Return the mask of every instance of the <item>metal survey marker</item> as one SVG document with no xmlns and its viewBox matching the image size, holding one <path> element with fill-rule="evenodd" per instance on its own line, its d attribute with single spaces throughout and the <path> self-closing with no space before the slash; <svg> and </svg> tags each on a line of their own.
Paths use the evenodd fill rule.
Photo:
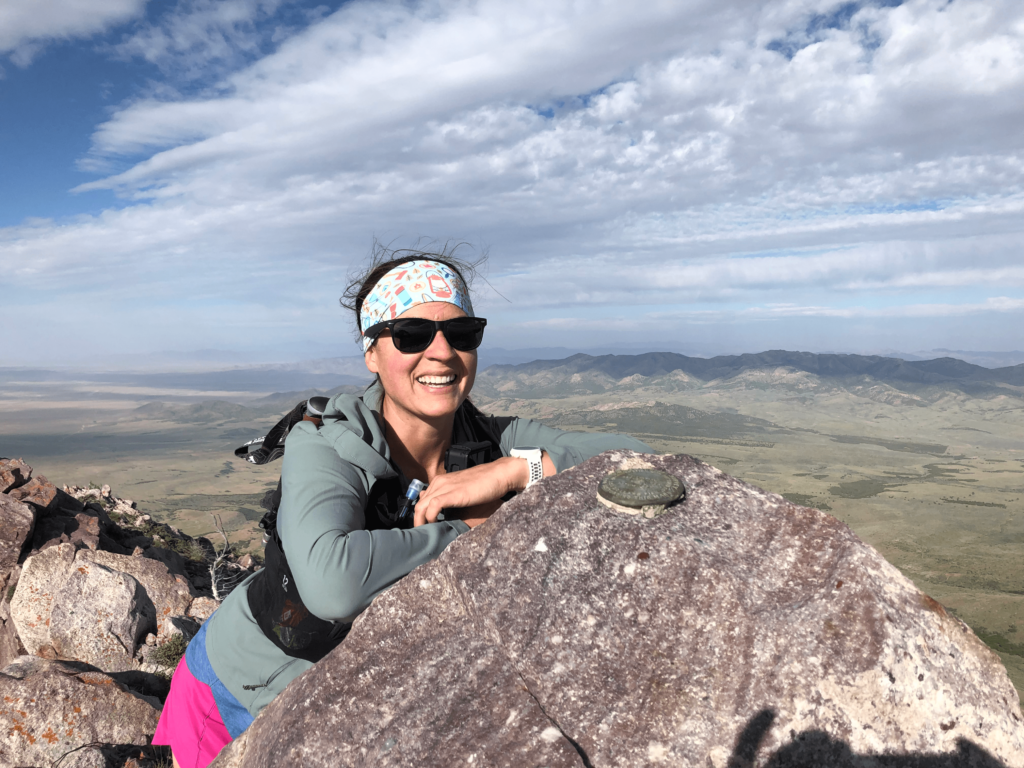
<svg viewBox="0 0 1024 768">
<path fill-rule="evenodd" d="M 611 473 L 600 482 L 598 489 L 598 498 L 607 505 L 632 514 L 641 514 L 645 517 L 653 517 L 663 513 L 668 506 L 685 496 L 685 487 L 681 480 L 661 470 L 640 468 L 622 470 Z"/>
</svg>

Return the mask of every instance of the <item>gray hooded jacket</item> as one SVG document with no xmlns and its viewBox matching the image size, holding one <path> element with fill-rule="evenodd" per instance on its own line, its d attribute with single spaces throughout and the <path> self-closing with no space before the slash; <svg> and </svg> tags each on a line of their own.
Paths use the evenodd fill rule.
<svg viewBox="0 0 1024 768">
<path fill-rule="evenodd" d="M 329 400 L 320 429 L 310 422 L 298 422 L 288 434 L 282 469 L 282 496 L 277 523 L 286 558 L 304 603 L 313 615 L 332 621 L 352 621 L 375 597 L 418 566 L 437 557 L 444 548 L 470 527 L 458 520 L 432 523 L 411 529 L 365 530 L 364 511 L 373 484 L 379 479 L 396 476 L 383 431 L 371 403 L 379 409 L 381 391 L 378 384 L 361 397 L 341 394 Z M 228 690 L 253 717 L 313 663 L 288 656 L 262 634 L 249 609 L 247 593 L 252 576 L 231 593 L 208 622 L 205 648 L 214 673 Z M 563 432 L 530 420 L 514 419 L 501 435 L 501 451 L 506 457 L 514 447 L 539 447 L 546 451 L 559 472 L 604 451 L 617 448 L 651 453 L 644 443 L 624 435 Z"/>
</svg>

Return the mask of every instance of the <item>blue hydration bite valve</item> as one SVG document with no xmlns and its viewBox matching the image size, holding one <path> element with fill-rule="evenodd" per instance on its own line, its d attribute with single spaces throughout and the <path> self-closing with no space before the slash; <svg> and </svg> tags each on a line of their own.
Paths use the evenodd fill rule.
<svg viewBox="0 0 1024 768">
<path fill-rule="evenodd" d="M 398 516 L 399 519 L 405 519 L 410 510 L 414 509 L 417 499 L 421 492 L 427 488 L 428 485 L 417 479 L 413 479 L 408 486 L 403 504 Z"/>
</svg>

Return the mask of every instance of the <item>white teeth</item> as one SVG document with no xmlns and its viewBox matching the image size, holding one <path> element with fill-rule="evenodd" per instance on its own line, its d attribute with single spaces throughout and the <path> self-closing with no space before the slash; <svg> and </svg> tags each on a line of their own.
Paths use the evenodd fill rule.
<svg viewBox="0 0 1024 768">
<path fill-rule="evenodd" d="M 455 374 L 445 376 L 422 376 L 417 378 L 417 381 L 422 384 L 427 385 L 440 386 L 449 384 L 454 382 L 456 378 Z"/>
</svg>

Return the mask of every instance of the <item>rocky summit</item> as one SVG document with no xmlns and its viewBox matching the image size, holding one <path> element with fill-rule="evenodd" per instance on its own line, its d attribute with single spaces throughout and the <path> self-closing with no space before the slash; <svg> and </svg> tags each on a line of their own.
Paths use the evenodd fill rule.
<svg viewBox="0 0 1024 768">
<path fill-rule="evenodd" d="M 118 498 L 109 488 L 56 487 L 20 459 L 0 460 L 0 767 L 143 768 L 170 764 L 166 748 L 149 747 L 175 664 L 186 644 L 217 606 L 213 586 L 228 587 L 253 571 L 251 558 L 236 559 L 229 553 L 218 552 L 207 538 L 195 539 L 170 526 L 155 523 L 129 499 Z M 211 568 L 217 554 L 225 555 Z"/>
<path fill-rule="evenodd" d="M 214 763 L 219 768 L 279 766 L 556 767 L 692 766 L 696 768 L 913 766 L 917 768 L 1024 766 L 1024 724 L 1016 694 L 999 660 L 966 626 L 925 595 L 836 518 L 750 486 L 688 456 L 655 456 L 610 452 L 536 485 L 373 602 L 338 649 L 296 681 Z M 630 468 L 657 468 L 683 480 L 685 499 L 649 515 L 599 502 L 597 484 L 611 472 Z"/>
</svg>

